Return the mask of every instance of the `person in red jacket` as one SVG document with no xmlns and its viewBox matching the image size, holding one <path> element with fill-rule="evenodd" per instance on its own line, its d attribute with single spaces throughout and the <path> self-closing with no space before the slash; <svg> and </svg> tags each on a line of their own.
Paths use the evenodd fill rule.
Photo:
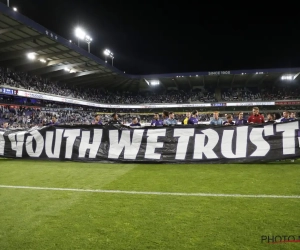
<svg viewBox="0 0 300 250">
<path fill-rule="evenodd" d="M 252 111 L 253 111 L 253 115 L 249 116 L 248 121 L 248 123 L 262 124 L 265 123 L 264 116 L 259 114 L 259 109 L 258 107 L 254 107 Z"/>
</svg>

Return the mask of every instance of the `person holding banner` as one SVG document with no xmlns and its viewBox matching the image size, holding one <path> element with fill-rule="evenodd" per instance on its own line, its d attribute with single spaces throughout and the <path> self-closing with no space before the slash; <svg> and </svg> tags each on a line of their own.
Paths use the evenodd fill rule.
<svg viewBox="0 0 300 250">
<path fill-rule="evenodd" d="M 152 120 L 151 125 L 152 126 L 163 126 L 163 121 L 159 119 L 159 115 L 160 114 L 156 113 L 154 115 L 154 120 Z"/>
<path fill-rule="evenodd" d="M 222 125 L 223 123 L 223 119 L 219 118 L 219 112 L 217 111 L 216 110 L 213 114 L 213 118 L 210 122 L 210 125 Z"/>
<path fill-rule="evenodd" d="M 103 125 L 101 121 L 101 116 L 98 114 L 96 114 L 95 117 L 95 119 L 92 123 L 92 125 Z"/>
<path fill-rule="evenodd" d="M 235 125 L 242 125 L 247 124 L 247 120 L 243 118 L 243 112 L 240 112 L 238 116 L 238 118 L 235 123 Z"/>
<path fill-rule="evenodd" d="M 173 117 L 175 116 L 173 112 L 169 112 L 169 118 L 165 121 L 165 125 L 169 126 L 170 125 L 177 125 L 177 120 Z"/>
<path fill-rule="evenodd" d="M 271 113 L 269 113 L 267 114 L 267 118 L 266 122 L 271 123 L 275 123 L 275 115 Z"/>
<path fill-rule="evenodd" d="M 250 117 L 249 115 L 248 122 L 248 123 L 255 124 L 263 124 L 265 123 L 264 116 L 259 113 L 259 109 L 258 107 L 254 107 L 252 111 L 253 113 Z"/>
<path fill-rule="evenodd" d="M 187 125 L 189 120 L 191 116 L 191 112 L 186 112 L 186 116 L 184 120 L 182 122 L 183 125 Z"/>
<path fill-rule="evenodd" d="M 56 116 L 54 116 L 56 115 L 52 116 L 52 118 L 51 122 L 46 125 L 59 125 L 59 123 Z"/>
<path fill-rule="evenodd" d="M 198 118 L 197 120 L 198 112 L 199 111 L 195 110 L 192 112 L 192 116 L 189 118 L 188 123 L 188 124 L 192 124 L 193 125 L 198 124 Z"/>
<path fill-rule="evenodd" d="M 134 117 L 132 120 L 132 124 L 131 122 L 130 127 L 136 127 L 137 126 L 141 127 L 141 124 L 139 122 L 137 117 Z"/>
<path fill-rule="evenodd" d="M 281 122 L 286 122 L 290 121 L 290 112 L 286 110 L 286 111 L 283 112 L 283 116 L 280 121 Z"/>
<path fill-rule="evenodd" d="M 291 112 L 290 115 L 290 121 L 295 121 L 296 120 L 295 113 L 296 112 Z"/>
<path fill-rule="evenodd" d="M 103 125 L 101 121 L 101 116 L 98 114 L 95 115 L 95 120 L 91 123 L 94 125 Z"/>
<path fill-rule="evenodd" d="M 118 117 L 118 114 L 117 113 L 113 113 L 111 116 L 112 118 L 109 122 L 109 124 L 123 124 L 119 121 Z"/>
<path fill-rule="evenodd" d="M 9 125 L 8 122 L 3 122 L 2 127 L 4 130 L 8 130 L 9 129 Z"/>
<path fill-rule="evenodd" d="M 227 120 L 228 121 L 223 122 L 223 125 L 227 126 L 230 125 L 235 125 L 235 123 L 233 121 L 233 116 L 230 114 L 229 114 L 226 116 Z"/>
</svg>

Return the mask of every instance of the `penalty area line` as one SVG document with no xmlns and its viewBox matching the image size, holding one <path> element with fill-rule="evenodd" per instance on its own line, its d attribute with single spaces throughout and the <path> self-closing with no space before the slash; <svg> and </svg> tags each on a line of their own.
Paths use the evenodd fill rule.
<svg viewBox="0 0 300 250">
<path fill-rule="evenodd" d="M 169 196 L 183 196 L 206 197 L 223 197 L 246 198 L 266 198 L 289 199 L 300 199 L 300 195 L 267 195 L 261 194 L 255 195 L 249 194 L 251 195 L 237 194 L 224 194 L 202 193 L 190 193 L 168 192 L 162 192 L 140 191 L 133 191 L 113 190 L 91 189 L 86 189 L 64 188 L 57 188 L 45 187 L 23 186 L 16 186 L 4 185 L 0 185 L 0 188 L 15 189 L 22 189 L 37 190 L 60 191 L 78 192 L 99 193 L 104 193 L 121 194 L 142 195 L 146 195 Z"/>
</svg>

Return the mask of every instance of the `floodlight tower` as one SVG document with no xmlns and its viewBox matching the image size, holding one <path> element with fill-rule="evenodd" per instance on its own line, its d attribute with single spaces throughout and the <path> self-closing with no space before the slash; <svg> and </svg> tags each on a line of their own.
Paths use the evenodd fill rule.
<svg viewBox="0 0 300 250">
<path fill-rule="evenodd" d="M 107 56 L 110 57 L 111 57 L 112 61 L 112 67 L 113 65 L 113 61 L 114 57 L 112 52 L 108 49 L 107 48 L 104 52 L 105 56 L 105 60 L 107 63 Z"/>
<path fill-rule="evenodd" d="M 78 48 L 79 46 L 79 41 L 81 40 L 85 40 L 83 41 L 87 42 L 88 46 L 88 51 L 90 54 L 90 43 L 92 42 L 92 38 L 88 35 L 86 33 L 82 28 L 78 27 L 75 30 L 75 35 L 78 39 Z"/>
</svg>

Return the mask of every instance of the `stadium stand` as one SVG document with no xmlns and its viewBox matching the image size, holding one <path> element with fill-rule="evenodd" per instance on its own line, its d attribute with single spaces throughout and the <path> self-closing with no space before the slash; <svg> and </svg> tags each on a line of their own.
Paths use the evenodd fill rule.
<svg viewBox="0 0 300 250">
<path fill-rule="evenodd" d="M 56 115 L 61 123 L 72 124 L 89 124 L 93 121 L 95 113 L 101 113 L 103 121 L 108 120 L 111 113 L 118 112 L 124 124 L 130 123 L 133 116 L 138 117 L 142 124 L 147 124 L 151 122 L 154 112 L 162 112 L 169 103 L 168 110 L 175 111 L 175 117 L 180 123 L 185 117 L 185 111 L 191 112 L 195 107 L 199 112 L 198 122 L 209 122 L 214 111 L 219 111 L 222 117 L 232 113 L 235 119 L 240 111 L 244 112 L 245 117 L 251 113 L 252 106 L 259 106 L 260 110 L 265 116 L 269 113 L 280 113 L 285 109 L 299 112 L 299 106 L 300 91 L 298 85 L 300 68 L 286 69 L 244 70 L 162 74 L 158 75 L 130 75 L 116 68 L 53 32 L 18 13 L 14 13 L 8 9 L 0 6 L 3 13 L 0 17 L 2 31 L 0 43 L 0 107 L 0 116 L 2 121 L 9 121 L 11 126 L 29 126 L 46 124 L 50 122 L 52 116 Z M 51 101 L 53 96 L 59 96 L 61 100 L 69 98 L 73 102 L 61 101 Z M 28 53 L 35 55 L 33 60 L 27 58 Z M 39 98 L 46 93 L 52 98 Z M 90 104 L 105 104 L 100 107 Z M 161 104 L 156 107 L 150 108 L 154 104 Z M 76 100 L 85 101 L 84 105 Z M 153 80 L 160 84 L 152 84 Z M 5 89 L 11 91 L 6 94 Z M 118 107 L 113 105 L 124 105 Z"/>
</svg>

